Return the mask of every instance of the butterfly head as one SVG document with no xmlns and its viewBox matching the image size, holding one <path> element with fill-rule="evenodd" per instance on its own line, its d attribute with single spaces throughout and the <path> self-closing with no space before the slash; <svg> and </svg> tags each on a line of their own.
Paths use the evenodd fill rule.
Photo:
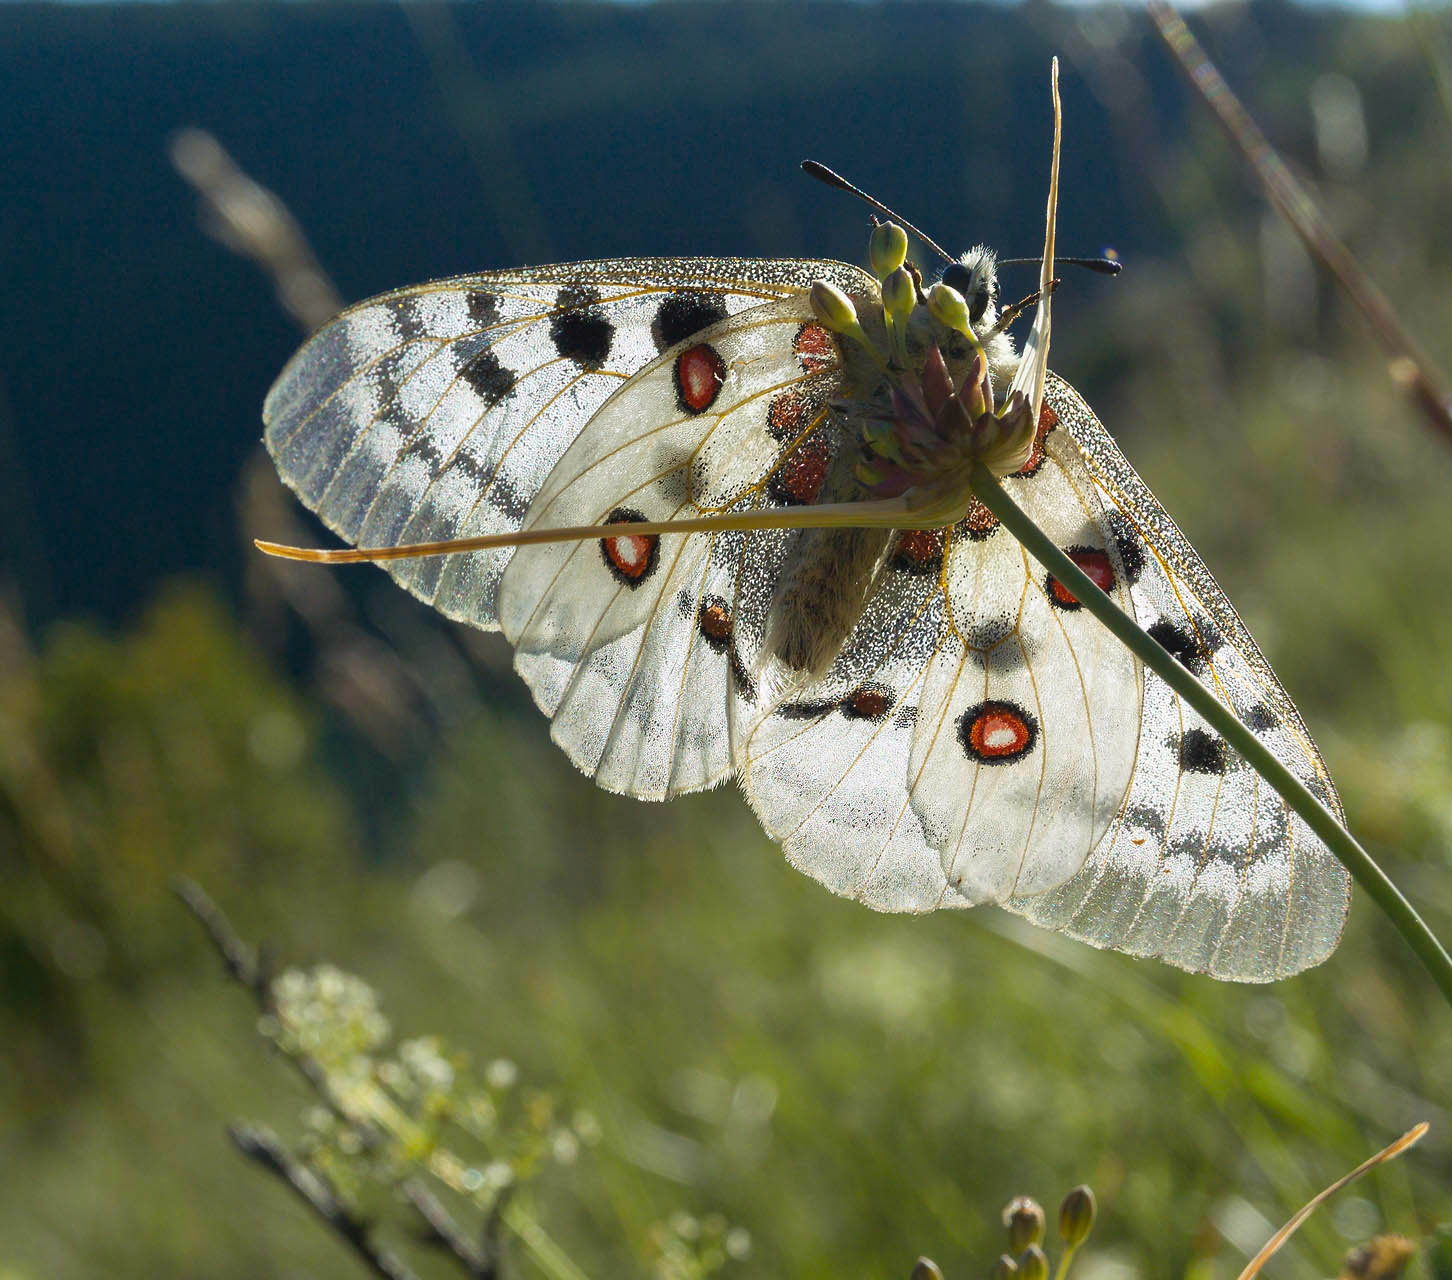
<svg viewBox="0 0 1452 1280">
<path fill-rule="evenodd" d="M 947 266 L 941 275 L 941 281 L 958 291 L 967 303 L 970 322 L 985 329 L 991 329 L 997 317 L 998 285 L 996 256 L 994 251 L 982 245 L 978 245 Z"/>
</svg>

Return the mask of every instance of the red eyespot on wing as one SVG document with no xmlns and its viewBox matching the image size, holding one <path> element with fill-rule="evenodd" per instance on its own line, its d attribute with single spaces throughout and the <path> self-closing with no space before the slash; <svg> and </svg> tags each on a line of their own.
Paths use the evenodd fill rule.
<svg viewBox="0 0 1452 1280">
<path fill-rule="evenodd" d="M 1041 407 L 1040 417 L 1036 427 L 1034 443 L 1028 460 L 1022 468 L 1013 475 L 1024 479 L 1035 475 L 1043 466 L 1045 455 L 1045 441 L 1047 436 L 1057 425 L 1059 420 L 1056 411 L 1045 401 Z"/>
<path fill-rule="evenodd" d="M 800 364 L 805 372 L 813 373 L 832 366 L 837 362 L 837 351 L 829 332 L 819 324 L 808 322 L 797 331 L 793 345 Z"/>
<path fill-rule="evenodd" d="M 973 541 L 984 541 L 999 528 L 999 520 L 975 497 L 971 502 L 967 514 L 957 527 Z"/>
<path fill-rule="evenodd" d="M 985 764 L 1009 763 L 1028 754 L 1036 743 L 1038 727 L 1033 717 L 1021 707 L 1007 701 L 986 701 L 969 708 L 959 720 L 959 740 L 969 757 Z"/>
<path fill-rule="evenodd" d="M 868 684 L 858 688 L 841 704 L 841 711 L 850 719 L 864 719 L 872 721 L 880 720 L 886 715 L 892 704 L 893 696 L 892 691 L 884 686 L 873 684 Z"/>
<path fill-rule="evenodd" d="M 723 360 L 711 345 L 702 342 L 686 350 L 676 360 L 675 373 L 678 399 L 682 410 L 696 415 L 703 412 L 714 403 L 725 380 L 726 370 Z"/>
<path fill-rule="evenodd" d="M 945 532 L 941 529 L 917 529 L 900 532 L 890 562 L 891 566 L 909 573 L 924 575 L 937 572 L 941 569 L 945 542 Z"/>
<path fill-rule="evenodd" d="M 827 440 L 819 431 L 804 440 L 783 459 L 769 484 L 769 491 L 775 500 L 785 505 L 806 505 L 816 501 L 825 481 L 830 461 L 830 446 Z"/>
<path fill-rule="evenodd" d="M 619 534 L 598 540 L 604 562 L 619 582 L 633 589 L 648 578 L 656 566 L 658 547 L 658 535 Z M 602 523 L 611 524 L 644 523 L 645 518 L 641 513 L 627 509 L 614 509 Z"/>
<path fill-rule="evenodd" d="M 1092 548 L 1075 547 L 1066 549 L 1066 554 L 1090 579 L 1106 593 L 1112 591 L 1115 584 L 1115 576 L 1112 563 L 1106 553 Z M 1066 587 L 1049 573 L 1045 580 L 1045 588 L 1051 603 L 1064 610 L 1073 611 L 1081 608 L 1081 604 Z"/>
<path fill-rule="evenodd" d="M 802 396 L 792 393 L 784 393 L 777 396 L 770 402 L 767 412 L 767 430 L 772 437 L 783 444 L 795 439 L 805 428 L 810 419 L 810 407 Z"/>
</svg>

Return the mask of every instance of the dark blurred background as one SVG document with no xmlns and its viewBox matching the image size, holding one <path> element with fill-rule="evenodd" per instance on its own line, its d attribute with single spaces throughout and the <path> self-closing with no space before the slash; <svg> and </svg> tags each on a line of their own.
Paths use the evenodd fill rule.
<svg viewBox="0 0 1452 1280">
<path fill-rule="evenodd" d="M 1452 706 L 1449 454 L 1393 387 L 1359 320 L 1264 203 L 1136 10 L 927 4 L 0 5 L 0 1203 L 0 1276 L 342 1274 L 353 1264 L 222 1138 L 228 1117 L 258 1114 L 295 1131 L 305 1095 L 250 1036 L 252 1015 L 166 890 L 172 874 L 192 874 L 284 962 L 333 959 L 377 985 L 401 1034 L 438 1033 L 600 1117 L 600 1146 L 540 1183 L 538 1211 L 589 1275 L 641 1272 L 654 1220 L 720 1208 L 755 1239 L 740 1274 L 904 1274 L 920 1250 L 969 1275 L 998 1253 L 996 1211 L 1009 1196 L 1095 1181 L 1106 1206 L 1090 1280 L 1145 1274 L 1235 1275 L 1262 1228 L 1418 1118 L 1435 1120 L 1420 1152 L 1316 1219 L 1280 1268 L 1317 1276 L 1379 1229 L 1429 1236 L 1448 1215 L 1448 1018 L 1387 928 L 1358 902 L 1343 949 L 1321 971 L 1270 989 L 1231 988 L 1063 943 L 988 911 L 915 921 L 875 917 L 792 873 L 730 793 L 651 808 L 597 793 L 552 747 L 498 640 L 447 628 L 369 569 L 335 573 L 258 563 L 250 538 L 317 541 L 259 455 L 261 398 L 302 335 L 264 272 L 218 243 L 168 155 L 177 130 L 202 128 L 290 209 L 343 300 L 470 269 L 627 254 L 863 257 L 865 211 L 797 171 L 806 155 L 835 166 L 951 246 L 1038 251 L 1050 143 L 1049 57 L 1065 63 L 1061 251 L 1121 254 L 1123 277 L 1070 276 L 1056 301 L 1054 366 L 1083 391 L 1240 607 L 1325 750 L 1355 828 L 1447 934 Z M 1195 24 L 1222 69 L 1434 356 L 1448 351 L 1452 128 L 1446 11 L 1387 16 L 1268 3 L 1207 9 Z"/>
</svg>

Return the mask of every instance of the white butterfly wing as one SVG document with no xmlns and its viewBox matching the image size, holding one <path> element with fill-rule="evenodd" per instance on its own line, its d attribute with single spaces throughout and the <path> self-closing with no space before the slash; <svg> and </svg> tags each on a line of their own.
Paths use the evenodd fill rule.
<svg viewBox="0 0 1452 1280">
<path fill-rule="evenodd" d="M 1075 937 L 1227 978 L 1268 981 L 1324 959 L 1339 935 L 1349 895 L 1346 873 L 1264 783 L 979 509 L 947 536 L 912 533 L 888 559 L 866 612 L 823 685 L 761 710 L 738 761 L 753 806 L 794 863 L 838 891 L 889 911 L 994 902 Z M 1051 376 L 1046 399 L 1064 426 L 1045 440 L 1042 462 L 1005 481 L 1017 502 L 1153 634 L 1201 675 L 1320 796 L 1336 804 L 1323 764 L 1283 690 L 1208 572 L 1076 394 Z"/>
<path fill-rule="evenodd" d="M 499 615 L 504 632 L 516 647 L 516 665 L 554 725 L 553 735 L 575 763 L 604 786 L 645 798 L 661 798 L 718 782 L 733 769 L 726 726 L 732 716 L 728 696 L 753 697 L 751 642 L 735 621 L 744 547 L 741 535 L 668 534 L 543 545 L 514 558 L 499 589 Z M 634 376 L 592 419 L 552 471 L 529 510 L 524 527 L 670 520 L 770 504 L 769 489 L 794 441 L 780 439 L 781 406 L 807 395 L 820 403 L 835 380 L 835 359 L 821 353 L 826 334 L 814 323 L 805 297 L 796 294 L 701 330 Z M 805 355 L 798 350 L 803 332 L 816 341 Z"/>
<path fill-rule="evenodd" d="M 981 510 L 951 531 L 915 531 L 891 541 L 867 609 L 822 685 L 763 709 L 741 756 L 742 777 L 761 819 L 795 863 L 840 891 L 882 909 L 911 910 L 998 901 L 1059 884 L 1081 867 L 1122 806 L 1132 768 L 1139 710 L 1139 672 L 1131 656 L 1091 618 L 1077 609 L 1051 606 L 1045 580 L 1016 543 Z M 1047 472 L 1036 455 L 1034 479 L 1010 480 L 1039 494 L 1037 517 L 1061 543 L 1114 558 L 1111 536 L 1061 475 Z M 1111 589 L 1128 605 L 1123 579 Z"/>
<path fill-rule="evenodd" d="M 863 272 L 844 264 L 814 261 L 719 259 L 628 259 L 476 274 L 402 289 L 349 308 L 317 332 L 286 366 L 264 403 L 265 441 L 283 478 L 335 534 L 357 545 L 383 546 L 507 532 L 518 528 L 542 483 L 590 418 L 632 374 L 699 329 L 762 303 L 801 293 L 817 277 L 860 289 Z M 386 568 L 403 586 L 450 617 L 489 629 L 496 627 L 496 593 L 512 549 L 391 562 Z"/>
<path fill-rule="evenodd" d="M 1135 773 L 1124 806 L 1111 830 L 1076 876 L 1035 898 L 1024 895 L 1005 904 L 1033 921 L 1087 941 L 1234 980 L 1270 980 L 1324 960 L 1339 939 L 1349 902 L 1349 879 L 1343 867 L 1275 792 L 1157 677 L 1146 672 Z M 1115 524 L 1117 539 L 1134 576 L 1131 592 L 1136 620 L 1216 693 L 1339 818 L 1342 811 L 1323 761 L 1285 691 L 1198 556 L 1076 393 L 1056 379 L 1054 400 L 1063 428 L 1049 450 L 1067 468 L 1082 465 Z"/>
</svg>

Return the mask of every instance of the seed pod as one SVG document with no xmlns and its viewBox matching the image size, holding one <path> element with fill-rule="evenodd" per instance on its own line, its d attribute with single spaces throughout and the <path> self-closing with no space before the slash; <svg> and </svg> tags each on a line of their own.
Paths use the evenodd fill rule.
<svg viewBox="0 0 1452 1280">
<path fill-rule="evenodd" d="M 1008 1229 L 1010 1253 L 1019 1253 L 1029 1246 L 1038 1244 L 1043 1240 L 1045 1231 L 1045 1214 L 1038 1202 L 1028 1196 L 1020 1196 L 1012 1200 L 1003 1211 L 1003 1224 Z"/>
<path fill-rule="evenodd" d="M 1031 1244 L 1017 1257 L 1018 1273 L 1017 1280 L 1047 1280 L 1049 1268 L 1048 1259 L 1042 1248 L 1037 1244 Z"/>
<path fill-rule="evenodd" d="M 1003 1253 L 995 1262 L 990 1270 L 989 1280 L 1017 1280 L 1018 1272 L 1018 1265 L 1012 1257 Z"/>
<path fill-rule="evenodd" d="M 1076 1248 L 1090 1235 L 1096 1214 L 1096 1201 L 1091 1188 L 1081 1184 L 1066 1195 L 1060 1207 L 1058 1225 L 1059 1233 L 1067 1247 Z"/>
<path fill-rule="evenodd" d="M 905 260 L 908 246 L 906 233 L 900 226 L 889 221 L 877 224 L 872 231 L 869 246 L 869 261 L 875 275 L 882 280 L 901 268 Z"/>
</svg>

